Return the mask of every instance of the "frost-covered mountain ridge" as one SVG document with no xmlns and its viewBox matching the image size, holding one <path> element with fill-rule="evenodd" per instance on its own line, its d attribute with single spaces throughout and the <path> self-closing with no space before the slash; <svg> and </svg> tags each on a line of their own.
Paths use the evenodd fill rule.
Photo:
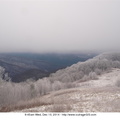
<svg viewBox="0 0 120 120">
<path fill-rule="evenodd" d="M 81 112 L 90 111 L 120 111 L 120 107 L 115 105 L 119 102 L 120 96 L 120 79 L 119 81 L 120 75 L 120 53 L 105 53 L 103 54 L 95 57 L 84 62 L 78 62 L 78 63 L 64 69 L 60 70 L 53 74 L 52 74 L 48 77 L 43 78 L 36 81 L 29 81 L 17 84 L 9 82 L 1 82 L 2 87 L 0 88 L 1 90 L 1 95 L 3 96 L 0 102 L 0 106 L 8 106 L 12 104 L 12 108 L 6 107 L 14 111 L 13 108 L 17 109 L 21 109 L 21 105 L 24 110 L 26 105 L 28 109 L 25 111 L 34 111 L 34 109 L 39 108 L 35 111 L 61 111 L 61 109 L 64 111 L 83 111 Z M 4 111 L 3 107 L 1 107 L 1 111 L 3 110 Z M 13 107 L 15 106 L 19 106 L 17 108 Z M 67 102 L 71 100 L 71 103 Z M 109 108 L 105 108 L 108 106 L 109 106 Z M 3 95 L 6 94 L 6 96 Z M 105 106 L 106 103 L 107 106 Z M 5 87 L 2 86 L 4 85 Z M 11 98 L 12 95 L 12 100 Z M 3 103 L 4 100 L 4 105 Z"/>
<path fill-rule="evenodd" d="M 79 61 L 84 61 L 90 58 L 91 58 L 97 54 L 91 54 L 81 53 L 79 54 L 75 53 L 71 54 L 67 53 L 65 54 L 55 53 L 57 54 L 49 53 L 38 54 L 36 53 L 0 53 L 0 66 L 2 66 L 9 75 L 11 78 L 12 82 L 22 82 L 26 80 L 27 79 L 32 78 L 37 80 L 37 79 L 45 77 L 48 77 L 50 73 L 52 73 L 58 70 L 66 67 L 78 62 Z"/>
</svg>

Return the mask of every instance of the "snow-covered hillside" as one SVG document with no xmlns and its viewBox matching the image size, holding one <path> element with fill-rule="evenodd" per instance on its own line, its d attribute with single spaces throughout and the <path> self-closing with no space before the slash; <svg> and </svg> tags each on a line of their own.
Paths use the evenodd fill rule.
<svg viewBox="0 0 120 120">
<path fill-rule="evenodd" d="M 120 53 L 105 53 L 95 57 L 84 62 L 78 62 L 78 63 L 64 69 L 60 70 L 46 78 L 40 79 L 37 81 L 33 81 L 27 80 L 27 82 L 25 82 L 17 84 L 9 82 L 6 82 L 2 81 L 0 85 L 0 92 L 1 96 L 0 103 L 1 108 L 0 111 L 29 111 L 52 112 L 50 111 L 59 112 L 65 112 L 63 111 L 70 112 L 68 111 L 75 112 L 94 112 L 92 111 L 101 112 L 113 112 L 120 111 L 120 106 L 116 104 L 120 103 Z"/>
<path fill-rule="evenodd" d="M 89 88 L 94 87 L 92 88 L 97 87 L 112 87 L 117 86 L 117 82 L 120 81 L 120 69 L 114 68 L 112 69 L 107 71 L 101 75 L 99 75 L 98 74 L 97 79 L 93 80 L 85 81 L 87 82 L 78 83 L 78 86 L 83 87 L 89 87 L 87 88 L 91 87 Z"/>
<path fill-rule="evenodd" d="M 28 108 L 26 109 L 16 111 L 19 112 L 120 112 L 120 104 L 119 106 L 120 98 L 120 87 L 116 85 L 118 80 L 119 82 L 120 78 L 120 69 L 111 69 L 113 70 L 109 71 L 108 72 L 98 76 L 99 77 L 95 80 L 91 80 L 86 82 L 80 83 L 79 84 L 80 87 L 76 88 L 67 89 L 63 90 L 60 90 L 56 92 L 52 92 L 49 94 L 36 99 L 30 103 L 28 104 Z M 37 106 L 34 106 L 34 104 L 32 108 L 29 108 L 30 104 L 32 105 L 35 101 L 38 102 L 38 101 L 42 103 Z"/>
</svg>

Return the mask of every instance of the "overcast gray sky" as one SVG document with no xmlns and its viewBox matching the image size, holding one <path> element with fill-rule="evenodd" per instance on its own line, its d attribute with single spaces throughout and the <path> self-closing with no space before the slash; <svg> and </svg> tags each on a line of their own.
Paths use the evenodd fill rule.
<svg viewBox="0 0 120 120">
<path fill-rule="evenodd" d="M 120 50 L 120 0 L 37 0 L 9 0 L 9 2 L 6 0 L 0 0 L 0 52 L 65 52 L 90 50 L 93 51 L 100 50 L 104 51 L 115 50 Z"/>
</svg>

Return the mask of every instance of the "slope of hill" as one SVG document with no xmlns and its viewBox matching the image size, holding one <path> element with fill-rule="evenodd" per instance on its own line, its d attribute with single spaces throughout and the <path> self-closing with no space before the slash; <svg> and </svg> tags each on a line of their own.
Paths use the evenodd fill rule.
<svg viewBox="0 0 120 120">
<path fill-rule="evenodd" d="M 1 107 L 0 111 L 28 111 L 55 112 L 95 112 L 120 112 L 120 106 L 118 105 L 117 105 L 120 101 L 120 53 L 112 53 L 110 54 L 106 53 L 104 54 L 103 54 L 88 60 L 84 62 L 78 62 L 78 63 L 64 69 L 60 70 L 53 74 L 52 74 L 48 77 L 43 78 L 36 81 L 28 81 L 21 83 L 14 84 L 16 83 L 14 83 L 1 81 L 0 93 L 1 93 L 0 105 Z"/>
<path fill-rule="evenodd" d="M 15 106 L 12 106 L 6 109 L 7 110 L 18 112 L 120 112 L 120 104 L 119 106 L 120 98 L 120 88 L 117 83 L 118 79 L 120 82 L 120 69 L 112 69 L 112 70 L 105 73 L 101 75 L 100 74 L 96 80 L 90 80 L 85 82 L 79 83 L 79 87 L 75 88 L 66 89 L 53 92 L 52 92 L 48 94 L 29 101 L 24 102 L 20 103 Z M 5 111 L 5 108 L 1 110 Z"/>
<path fill-rule="evenodd" d="M 116 87 L 118 86 L 116 84 L 118 79 L 120 79 L 120 69 L 114 69 L 106 73 L 97 77 L 99 78 L 95 80 L 91 80 L 83 83 L 79 83 L 79 86 L 81 87 L 69 89 L 64 90 L 60 90 L 56 92 L 52 92 L 49 94 L 44 96 L 37 99 L 36 100 L 36 101 L 41 101 L 41 104 L 38 102 L 40 104 L 36 107 L 34 107 L 21 110 L 21 112 L 120 112 L 120 104 L 119 106 L 120 98 L 120 87 Z M 34 105 L 31 100 L 31 106 Z M 28 106 L 30 106 L 29 103 Z"/>
</svg>

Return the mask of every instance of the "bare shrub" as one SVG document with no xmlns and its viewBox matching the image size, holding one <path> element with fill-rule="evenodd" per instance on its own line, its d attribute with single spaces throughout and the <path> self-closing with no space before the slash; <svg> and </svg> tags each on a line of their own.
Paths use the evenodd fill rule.
<svg viewBox="0 0 120 120">
<path fill-rule="evenodd" d="M 85 81 L 89 80 L 89 76 L 85 75 L 84 76 L 81 81 L 81 82 L 85 82 Z"/>
<path fill-rule="evenodd" d="M 101 75 L 102 71 L 103 70 L 101 70 L 97 68 L 96 67 L 95 72 L 97 75 Z"/>
<path fill-rule="evenodd" d="M 54 81 L 54 83 L 52 85 L 52 89 L 53 91 L 62 89 L 63 83 L 62 83 L 59 81 Z"/>
<path fill-rule="evenodd" d="M 95 80 L 96 78 L 97 80 L 97 76 L 95 72 L 90 72 L 89 75 L 89 79 Z"/>
<path fill-rule="evenodd" d="M 35 92 L 33 86 L 30 86 L 33 88 L 30 88 L 29 84 L 24 83 L 26 82 L 22 83 L 15 83 L 3 81 L 1 85 L 0 86 L 0 105 L 1 107 L 6 106 L 13 104 L 15 104 L 19 102 L 20 101 L 30 100 L 33 95 Z"/>
<path fill-rule="evenodd" d="M 75 86 L 75 84 L 71 82 L 67 82 L 69 83 L 65 83 L 64 87 L 65 85 L 65 88 L 74 88 Z"/>
</svg>

